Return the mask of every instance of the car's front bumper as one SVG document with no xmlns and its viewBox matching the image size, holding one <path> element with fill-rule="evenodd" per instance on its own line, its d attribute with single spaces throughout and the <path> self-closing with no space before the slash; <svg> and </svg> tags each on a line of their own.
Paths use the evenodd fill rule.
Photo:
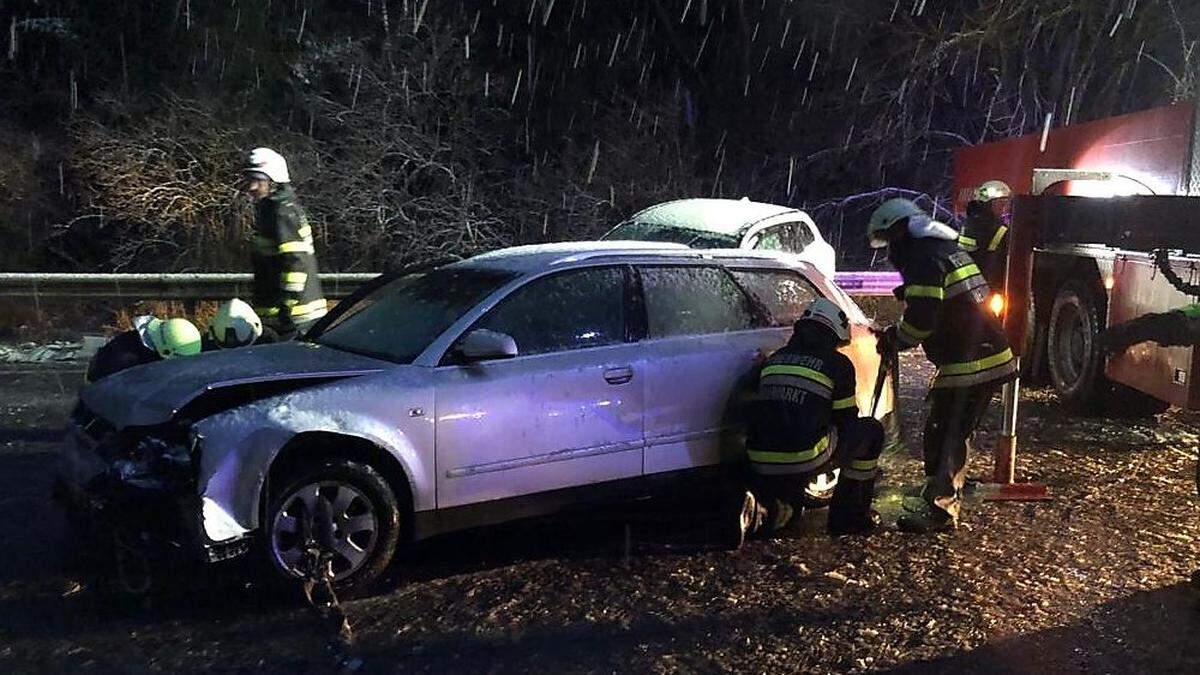
<svg viewBox="0 0 1200 675">
<path fill-rule="evenodd" d="M 250 536 L 219 542 L 212 541 L 205 533 L 202 521 L 203 502 L 193 486 L 188 483 L 145 475 L 134 478 L 123 476 L 116 462 L 105 459 L 99 448 L 99 443 L 78 426 L 72 426 L 63 442 L 60 466 L 55 483 L 55 497 L 65 508 L 72 523 L 96 545 L 105 546 L 115 541 L 149 558 L 179 563 L 200 561 L 214 562 L 239 556 L 250 549 Z"/>
</svg>

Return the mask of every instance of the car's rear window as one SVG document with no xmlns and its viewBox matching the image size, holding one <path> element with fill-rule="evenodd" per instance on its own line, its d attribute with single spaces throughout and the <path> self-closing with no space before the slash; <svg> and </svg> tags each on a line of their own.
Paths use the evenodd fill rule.
<svg viewBox="0 0 1200 675">
<path fill-rule="evenodd" d="M 755 326 L 755 313 L 750 301 L 725 270 L 715 267 L 688 266 L 684 267 L 640 267 L 650 339 L 686 335 L 701 335 L 745 330 Z"/>
<path fill-rule="evenodd" d="M 482 300 L 515 277 L 515 273 L 499 270 L 460 268 L 443 268 L 428 272 L 404 276 L 384 285 L 358 302 L 315 337 L 317 343 L 334 348 L 401 363 L 409 363 L 427 348 L 431 342 Z"/>
<path fill-rule="evenodd" d="M 650 241 L 683 244 L 693 248 L 703 249 L 722 248 L 738 248 L 740 241 L 737 237 L 672 225 L 629 221 L 618 226 L 604 236 L 604 240 L 633 241 Z"/>
</svg>

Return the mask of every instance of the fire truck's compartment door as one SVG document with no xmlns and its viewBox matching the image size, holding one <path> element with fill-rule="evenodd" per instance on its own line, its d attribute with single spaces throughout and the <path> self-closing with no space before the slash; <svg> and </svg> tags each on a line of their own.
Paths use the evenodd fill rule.
<svg viewBox="0 0 1200 675">
<path fill-rule="evenodd" d="M 1200 360 L 1195 358 L 1196 347 L 1161 347 L 1152 342 L 1144 342 L 1109 360 L 1106 371 L 1109 378 L 1179 407 L 1200 409 Z M 1156 268 L 1149 256 L 1117 256 L 1113 264 L 1113 288 L 1110 294 L 1108 321 L 1110 326 L 1150 313 L 1165 312 L 1181 308 L 1195 300 L 1174 288 Z M 1200 271 L 1195 262 L 1176 258 L 1171 265 L 1185 281 L 1200 281 Z"/>
</svg>

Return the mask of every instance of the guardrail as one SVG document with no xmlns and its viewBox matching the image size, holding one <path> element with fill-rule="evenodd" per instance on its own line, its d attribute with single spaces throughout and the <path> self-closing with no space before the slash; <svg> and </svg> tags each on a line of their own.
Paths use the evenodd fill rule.
<svg viewBox="0 0 1200 675">
<path fill-rule="evenodd" d="M 894 289 L 902 283 L 901 275 L 897 272 L 885 272 L 851 271 L 849 272 L 835 272 L 835 283 L 850 295 L 867 296 L 887 296 L 892 295 Z"/>
<path fill-rule="evenodd" d="M 107 274 L 36 273 L 0 273 L 0 297 L 16 297 L 50 299 L 215 300 L 239 297 L 247 298 L 251 296 L 253 275 L 246 273 Z M 345 297 L 362 284 L 376 277 L 378 273 L 332 273 L 321 275 L 325 295 L 332 299 Z"/>
<path fill-rule="evenodd" d="M 40 273 L 0 273 L 0 297 L 15 297 L 41 299 L 118 299 L 141 300 L 217 300 L 251 296 L 252 274 L 243 273 L 106 274 Z M 840 272 L 835 275 L 835 282 L 851 295 L 866 296 L 888 296 L 900 282 L 899 274 L 892 272 Z M 330 273 L 321 275 L 325 295 L 331 299 L 344 298 L 360 285 L 375 277 L 379 273 Z"/>
</svg>

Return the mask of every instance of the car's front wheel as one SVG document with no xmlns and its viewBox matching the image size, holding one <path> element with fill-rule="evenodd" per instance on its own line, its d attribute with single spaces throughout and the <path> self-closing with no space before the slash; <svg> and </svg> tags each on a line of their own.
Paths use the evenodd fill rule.
<svg viewBox="0 0 1200 675">
<path fill-rule="evenodd" d="M 380 473 L 369 465 L 340 458 L 324 458 L 298 467 L 290 472 L 270 498 L 265 521 L 267 562 L 278 579 L 298 581 L 306 576 L 314 550 L 328 560 L 332 570 L 334 588 L 340 594 L 350 597 L 365 594 L 379 580 L 393 556 L 399 539 L 401 511 L 393 491 Z"/>
</svg>

